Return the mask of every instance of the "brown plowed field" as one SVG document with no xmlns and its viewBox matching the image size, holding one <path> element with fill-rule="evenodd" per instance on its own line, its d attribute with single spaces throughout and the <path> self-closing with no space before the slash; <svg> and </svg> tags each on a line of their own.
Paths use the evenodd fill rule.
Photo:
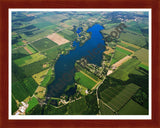
<svg viewBox="0 0 160 128">
<path fill-rule="evenodd" d="M 70 41 L 66 39 L 56 33 L 54 33 L 52 34 L 47 36 L 47 38 L 51 40 L 59 45 L 61 45 L 69 42 Z"/>
</svg>

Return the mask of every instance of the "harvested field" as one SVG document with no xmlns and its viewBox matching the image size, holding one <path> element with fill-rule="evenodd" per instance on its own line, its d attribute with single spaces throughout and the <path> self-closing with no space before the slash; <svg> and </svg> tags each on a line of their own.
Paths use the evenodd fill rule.
<svg viewBox="0 0 160 128">
<path fill-rule="evenodd" d="M 118 47 L 128 51 L 132 53 L 133 53 L 135 52 L 131 50 L 126 48 L 119 45 L 116 46 Z"/>
<path fill-rule="evenodd" d="M 69 42 L 70 41 L 66 39 L 56 33 L 54 33 L 52 34 L 47 36 L 47 38 L 53 41 L 59 45 L 61 45 Z"/>
<path fill-rule="evenodd" d="M 114 52 L 114 50 L 112 48 L 107 46 L 106 49 L 106 51 L 104 53 L 107 55 Z"/>
<path fill-rule="evenodd" d="M 32 54 L 32 53 L 25 45 L 24 49 L 30 54 Z"/>
<path fill-rule="evenodd" d="M 114 67 L 118 67 L 128 60 L 132 58 L 131 56 L 127 56 L 125 57 L 114 64 L 113 65 Z"/>
</svg>

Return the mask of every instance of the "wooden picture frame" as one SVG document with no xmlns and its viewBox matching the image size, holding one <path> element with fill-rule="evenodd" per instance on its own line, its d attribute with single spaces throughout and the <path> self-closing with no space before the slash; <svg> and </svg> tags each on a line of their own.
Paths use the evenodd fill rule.
<svg viewBox="0 0 160 128">
<path fill-rule="evenodd" d="M 56 1 L 57 0 L 49 1 L 50 0 L 43 1 L 39 1 L 35 0 L 29 1 L 25 0 L 3 1 L 1 0 L 0 3 L 0 32 L 0 70 L 1 74 L 0 85 L 0 128 L 25 128 L 29 127 L 48 128 L 54 127 L 67 128 L 65 127 L 73 128 L 77 127 L 81 128 L 100 127 L 117 127 L 121 128 L 128 127 L 138 127 L 147 128 L 145 127 L 154 128 L 160 128 L 160 109 L 159 111 L 160 105 L 160 80 L 159 82 L 160 74 L 160 70 L 159 66 L 160 62 L 159 55 L 160 55 L 159 48 L 160 48 L 159 39 L 160 19 L 159 21 L 160 11 L 159 13 L 160 2 L 157 0 L 146 0 L 148 1 L 142 0 L 138 1 L 120 0 L 107 1 L 101 0 L 100 1 L 90 0 L 84 1 L 86 0 L 66 1 L 62 0 Z M 8 27 L 8 16 L 9 8 L 129 8 L 151 8 L 152 10 L 152 67 L 152 119 L 150 120 L 93 120 L 39 120 L 8 120 L 8 108 L 9 110 L 8 102 L 9 104 L 8 97 L 8 90 L 9 82 L 8 78 L 9 78 L 8 74 L 9 68 L 8 70 L 9 65 L 8 56 L 9 56 L 8 49 L 8 35 L 9 31 Z"/>
</svg>

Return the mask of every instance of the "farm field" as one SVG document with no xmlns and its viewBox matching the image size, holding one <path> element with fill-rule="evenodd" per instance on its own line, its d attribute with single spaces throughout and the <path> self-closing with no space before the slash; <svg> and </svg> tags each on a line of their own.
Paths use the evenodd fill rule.
<svg viewBox="0 0 160 128">
<path fill-rule="evenodd" d="M 132 44 L 126 43 L 127 42 L 121 43 L 124 41 L 120 41 L 122 42 L 118 43 L 118 45 L 130 50 L 133 52 L 137 51 L 139 48 L 132 46 Z M 135 44 L 135 46 L 136 46 L 136 45 Z"/>
<path fill-rule="evenodd" d="M 128 55 L 122 51 L 124 50 L 122 50 L 116 47 L 116 49 L 113 57 L 111 63 L 111 65 L 117 62 L 126 56 Z"/>
<path fill-rule="evenodd" d="M 38 104 L 38 100 L 34 97 L 32 97 L 32 99 L 28 102 L 29 106 L 26 110 L 26 114 L 28 112 Z"/>
<path fill-rule="evenodd" d="M 125 62 L 132 58 L 131 56 L 127 56 L 123 58 L 111 66 L 113 66 L 118 67 L 124 63 Z"/>
<path fill-rule="evenodd" d="M 57 45 L 56 43 L 52 41 L 47 38 L 42 38 L 44 39 L 41 39 L 32 43 L 33 46 L 40 51 L 50 48 Z"/>
<path fill-rule="evenodd" d="M 18 101 L 22 101 L 29 96 L 32 96 L 34 92 L 38 86 L 36 82 L 34 81 L 32 77 L 28 78 L 27 78 L 22 81 L 23 80 L 19 81 L 18 81 L 14 83 L 13 82 L 12 89 L 12 93 L 14 96 Z M 18 92 L 20 93 L 17 93 Z"/>
<path fill-rule="evenodd" d="M 121 109 L 128 101 L 136 92 L 140 87 L 134 84 L 127 84 L 129 85 L 124 85 L 124 87 L 120 87 L 114 88 L 115 87 L 110 87 L 101 92 L 100 97 L 101 95 L 102 100 L 114 110 L 117 111 Z"/>
<path fill-rule="evenodd" d="M 129 79 L 129 76 L 128 76 L 131 72 L 132 74 L 134 70 L 135 71 L 137 72 L 135 73 L 142 74 L 140 72 L 136 71 L 136 68 L 140 63 L 140 61 L 136 59 L 133 58 L 129 60 L 121 65 L 115 72 L 111 74 L 112 77 L 118 79 L 125 81 Z"/>
<path fill-rule="evenodd" d="M 143 64 L 142 64 L 138 65 L 138 66 L 146 70 L 147 72 L 149 69 L 149 67 Z"/>
<path fill-rule="evenodd" d="M 100 109 L 101 115 L 115 115 L 115 113 L 105 105 L 104 105 L 102 100 L 100 100 Z"/>
<path fill-rule="evenodd" d="M 45 76 L 48 72 L 49 69 L 45 69 L 47 70 L 44 70 L 36 74 L 32 75 L 32 78 L 36 81 L 39 86 L 43 80 Z"/>
<path fill-rule="evenodd" d="M 85 98 L 81 98 L 80 100 L 76 100 L 76 101 L 70 104 L 69 103 L 68 110 L 68 114 L 71 115 L 82 115 L 85 110 L 86 112 L 87 106 Z"/>
<path fill-rule="evenodd" d="M 29 44 L 24 47 L 25 49 L 26 47 L 26 51 L 28 48 L 28 52 L 30 52 L 32 54 L 38 52 Z"/>
<path fill-rule="evenodd" d="M 127 32 L 125 33 L 121 33 L 120 38 L 122 40 L 130 43 L 138 46 L 142 47 L 146 45 L 145 38 L 143 35 L 130 33 L 131 32 Z"/>
<path fill-rule="evenodd" d="M 129 52 L 134 53 L 135 52 L 131 50 L 119 45 L 116 46 L 118 47 L 125 50 Z M 130 54 L 131 53 L 129 53 L 129 54 Z"/>
<path fill-rule="evenodd" d="M 80 84 L 89 89 L 93 89 L 91 88 L 94 87 L 96 83 L 96 82 L 92 80 L 85 75 L 81 72 L 76 72 L 75 76 L 75 80 Z"/>
<path fill-rule="evenodd" d="M 53 34 L 47 36 L 47 38 L 51 40 L 59 45 L 61 45 L 69 42 L 70 41 L 64 38 L 58 34 L 57 33 L 53 33 Z"/>
<path fill-rule="evenodd" d="M 147 115 L 148 113 L 147 109 L 146 109 L 137 103 L 132 100 L 130 100 L 118 113 L 121 115 Z"/>
<path fill-rule="evenodd" d="M 46 87 L 51 78 L 52 78 L 53 81 L 52 75 L 53 73 L 52 74 L 52 69 L 49 69 L 46 76 L 44 78 L 40 85 L 44 87 Z"/>
<path fill-rule="evenodd" d="M 142 48 L 140 49 L 133 54 L 144 64 L 148 66 L 148 62 L 149 64 L 148 59 L 148 54 L 149 54 L 147 49 Z"/>
<path fill-rule="evenodd" d="M 44 98 L 46 90 L 46 88 L 44 87 L 38 86 L 36 90 L 35 91 L 34 95 L 39 98 Z"/>
<path fill-rule="evenodd" d="M 14 61 L 19 67 L 22 67 L 29 64 L 33 63 L 37 61 L 44 60 L 42 59 L 47 58 L 45 56 L 40 54 L 41 53 L 34 53 L 36 54 L 32 54 L 32 55 L 21 58 Z"/>
</svg>

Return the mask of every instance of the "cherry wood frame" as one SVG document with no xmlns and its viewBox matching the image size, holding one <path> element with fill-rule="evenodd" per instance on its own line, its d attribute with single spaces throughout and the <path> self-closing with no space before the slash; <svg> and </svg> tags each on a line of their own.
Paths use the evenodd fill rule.
<svg viewBox="0 0 160 128">
<path fill-rule="evenodd" d="M 0 0 L 0 128 L 44 128 L 76 128 L 74 127 L 81 128 L 100 128 L 100 127 L 104 128 L 108 127 L 117 128 L 127 128 L 131 127 L 144 128 L 160 128 L 160 79 L 159 81 L 160 75 L 160 51 L 159 53 L 160 43 L 159 39 L 160 33 L 159 34 L 160 27 L 160 22 L 159 18 L 160 14 L 160 0 L 112 0 L 108 1 L 102 0 L 67 0 L 40 0 L 42 1 L 34 0 L 13 0 L 15 1 L 7 0 Z M 8 18 L 9 8 L 151 8 L 152 10 L 152 119 L 150 120 L 9 120 L 8 117 L 8 73 L 9 69 L 8 68 L 8 41 Z"/>
</svg>

